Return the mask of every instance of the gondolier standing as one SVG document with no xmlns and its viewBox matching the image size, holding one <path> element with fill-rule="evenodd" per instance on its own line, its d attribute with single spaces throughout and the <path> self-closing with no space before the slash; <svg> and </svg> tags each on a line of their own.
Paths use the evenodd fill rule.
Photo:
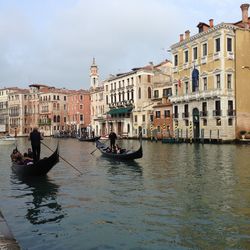
<svg viewBox="0 0 250 250">
<path fill-rule="evenodd" d="M 30 133 L 31 147 L 32 145 L 33 156 L 34 162 L 38 162 L 36 161 L 40 160 L 41 143 L 41 139 L 42 141 L 43 139 L 40 132 L 39 132 L 37 128 L 34 128 L 32 132 Z"/>
<path fill-rule="evenodd" d="M 111 150 L 115 150 L 115 144 L 117 137 L 116 133 L 111 130 L 110 135 L 109 133 L 110 145 Z"/>
</svg>

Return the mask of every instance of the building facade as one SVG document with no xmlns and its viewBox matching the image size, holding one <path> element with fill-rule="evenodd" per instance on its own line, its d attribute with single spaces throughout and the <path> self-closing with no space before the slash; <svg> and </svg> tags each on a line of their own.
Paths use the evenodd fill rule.
<svg viewBox="0 0 250 250">
<path fill-rule="evenodd" d="M 247 95 L 249 84 L 249 73 L 246 69 L 243 74 L 242 65 L 248 65 L 250 61 L 250 52 L 249 48 L 250 42 L 249 18 L 244 18 L 239 23 L 221 23 L 215 26 L 212 19 L 209 20 L 209 24 L 203 23 L 199 23 L 197 27 L 199 32 L 191 37 L 189 31 L 185 31 L 185 36 L 181 33 L 179 42 L 171 46 L 171 51 L 173 55 L 173 95 L 171 98 L 173 105 L 173 115 L 175 134 L 176 137 L 201 139 L 232 140 L 238 137 L 238 132 L 243 129 L 250 130 L 249 125 L 249 111 L 250 104 Z M 242 9 L 243 17 L 247 15 L 248 4 Z"/>
</svg>

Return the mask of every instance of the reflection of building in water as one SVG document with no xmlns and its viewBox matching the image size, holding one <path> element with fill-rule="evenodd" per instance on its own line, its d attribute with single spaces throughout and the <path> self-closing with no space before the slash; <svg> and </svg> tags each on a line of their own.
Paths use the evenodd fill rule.
<svg viewBox="0 0 250 250">
<path fill-rule="evenodd" d="M 47 177 L 42 179 L 25 181 L 25 182 L 31 189 L 33 197 L 33 201 L 26 204 L 28 207 L 26 217 L 32 224 L 44 224 L 50 222 L 57 222 L 61 221 L 64 217 L 64 213 L 63 213 L 61 205 L 57 203 L 57 194 L 59 186 L 54 183 L 50 182 Z"/>
</svg>

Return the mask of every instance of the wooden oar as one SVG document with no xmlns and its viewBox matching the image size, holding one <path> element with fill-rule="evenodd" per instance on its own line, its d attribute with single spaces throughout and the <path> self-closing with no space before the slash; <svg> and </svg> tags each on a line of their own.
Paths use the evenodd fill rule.
<svg viewBox="0 0 250 250">
<path fill-rule="evenodd" d="M 98 148 L 97 148 L 90 153 L 92 155 Z M 104 143 L 105 145 L 107 144 L 105 143 Z M 109 140 L 108 141 L 109 143 Z"/>
<path fill-rule="evenodd" d="M 60 158 L 68 164 L 82 175 L 83 173 L 74 166 L 69 162 L 58 154 Z M 45 144 L 46 143 L 41 142 L 43 145 L 53 152 L 54 152 L 50 147 Z"/>
</svg>

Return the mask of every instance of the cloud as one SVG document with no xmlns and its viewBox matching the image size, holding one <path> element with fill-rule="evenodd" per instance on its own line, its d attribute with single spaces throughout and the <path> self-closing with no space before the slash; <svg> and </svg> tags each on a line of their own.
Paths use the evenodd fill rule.
<svg viewBox="0 0 250 250">
<path fill-rule="evenodd" d="M 53 1 L 45 0 L 39 5 L 31 0 L 23 0 L 21 5 L 18 0 L 11 0 L 11 5 L 0 6 L 0 15 L 1 19 L 0 30 L 0 47 L 1 51 L 0 58 L 0 86 L 27 86 L 31 83 L 42 83 L 56 86 L 77 89 L 82 88 L 89 89 L 89 69 L 94 56 L 98 65 L 101 79 L 105 78 L 110 74 L 127 71 L 134 67 L 142 66 L 151 61 L 157 63 L 170 56 L 165 52 L 173 43 L 178 42 L 179 33 L 184 33 L 186 29 L 191 29 L 191 35 L 197 32 L 196 24 L 201 21 L 206 22 L 211 18 L 215 18 L 215 22 L 220 21 L 236 21 L 241 19 L 240 1 L 203 1 L 186 1 L 156 0 L 152 1 L 148 0 L 89 0 L 57 0 Z M 229 12 L 235 8 L 235 17 Z"/>
</svg>

